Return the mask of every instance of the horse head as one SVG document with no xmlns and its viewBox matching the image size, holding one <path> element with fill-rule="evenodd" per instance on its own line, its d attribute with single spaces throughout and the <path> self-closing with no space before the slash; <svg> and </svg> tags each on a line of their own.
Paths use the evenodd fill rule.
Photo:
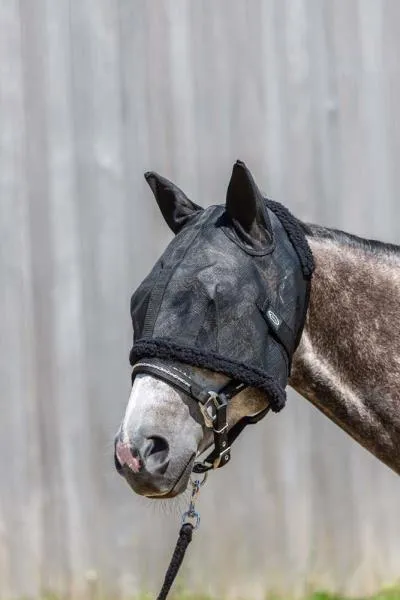
<svg viewBox="0 0 400 600">
<path fill-rule="evenodd" d="M 151 497 L 172 497 L 186 489 L 191 470 L 203 471 L 229 463 L 231 444 L 246 424 L 259 420 L 268 410 L 279 411 L 285 404 L 285 390 L 290 372 L 292 356 L 299 342 L 306 314 L 312 268 L 312 257 L 300 224 L 284 207 L 264 198 L 243 162 L 236 162 L 227 191 L 225 204 L 201 208 L 195 204 L 174 184 L 153 172 L 145 175 L 165 220 L 176 235 L 149 274 L 132 296 L 131 305 L 133 344 L 130 359 L 133 368 L 131 393 L 125 414 L 115 440 L 115 463 L 117 469 L 137 493 Z M 214 449 L 203 461 L 198 458 L 214 444 Z"/>
</svg>

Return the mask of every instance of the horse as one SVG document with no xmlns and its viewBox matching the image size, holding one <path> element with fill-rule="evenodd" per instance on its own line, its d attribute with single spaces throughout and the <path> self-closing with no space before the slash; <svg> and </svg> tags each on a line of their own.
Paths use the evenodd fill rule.
<svg viewBox="0 0 400 600">
<path fill-rule="evenodd" d="M 287 372 L 287 383 L 393 471 L 400 473 L 400 247 L 355 236 L 345 232 L 303 222 L 296 219 L 314 259 L 314 271 L 310 278 L 305 312 Z M 222 428 L 229 433 L 246 419 L 263 416 L 271 405 L 272 397 L 263 386 L 244 384 L 221 368 L 213 369 L 207 363 L 201 367 L 185 355 L 179 360 L 165 352 L 161 360 L 152 363 L 135 374 L 128 404 L 116 436 L 114 457 L 116 468 L 136 493 L 152 498 L 173 497 L 185 491 L 196 459 L 216 443 L 215 410 L 210 412 L 210 397 L 215 404 L 216 395 L 207 396 L 206 410 L 190 386 L 194 381 L 196 390 L 226 390 L 235 385 L 224 405 L 226 421 Z M 249 261 L 257 259 L 259 249 L 267 246 L 271 233 L 265 208 L 265 200 L 244 163 L 236 162 L 228 188 L 226 204 L 219 209 L 228 231 L 222 250 L 212 256 L 216 270 L 223 263 L 218 275 L 221 280 L 237 277 L 229 238 L 239 235 L 243 249 L 250 252 Z M 177 236 L 190 229 L 205 211 L 193 202 L 174 184 L 154 173 L 147 173 L 146 177 L 167 223 Z M 233 345 L 245 354 L 253 342 L 229 318 L 230 307 L 221 303 L 219 309 L 228 322 L 227 329 Z M 193 303 L 203 293 L 201 287 L 182 281 Z M 195 256 L 207 254 L 210 240 L 199 241 Z M 246 292 L 236 280 L 238 293 L 231 298 L 233 305 Z M 180 307 L 177 299 L 174 307 L 179 315 Z M 168 291 L 174 302 L 174 287 Z"/>
</svg>

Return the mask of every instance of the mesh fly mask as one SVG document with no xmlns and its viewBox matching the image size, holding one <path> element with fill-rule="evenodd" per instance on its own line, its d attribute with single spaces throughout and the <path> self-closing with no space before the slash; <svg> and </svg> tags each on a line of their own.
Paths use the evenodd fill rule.
<svg viewBox="0 0 400 600">
<path fill-rule="evenodd" d="M 177 387 L 199 403 L 207 426 L 214 430 L 214 450 L 204 462 L 196 465 L 195 470 L 200 471 L 221 466 L 229 461 L 231 443 L 248 423 L 257 421 L 265 415 L 268 408 L 252 417 L 245 417 L 228 432 L 226 417 L 227 404 L 232 397 L 248 386 L 262 389 L 267 394 L 270 408 L 277 413 L 285 405 L 287 385 L 293 354 L 299 342 L 306 317 L 313 265 L 313 259 L 301 225 L 281 204 L 263 198 L 246 166 L 238 161 L 234 166 L 227 193 L 226 206 L 218 205 L 203 209 L 191 202 L 174 184 L 154 173 L 147 173 L 146 178 L 168 224 L 176 235 L 150 273 L 134 293 L 131 300 L 131 310 L 134 338 L 130 359 L 133 370 L 132 379 L 139 372 L 148 373 Z M 176 365 L 172 367 L 164 363 L 171 360 L 220 372 L 231 378 L 222 389 L 204 389 Z"/>
</svg>

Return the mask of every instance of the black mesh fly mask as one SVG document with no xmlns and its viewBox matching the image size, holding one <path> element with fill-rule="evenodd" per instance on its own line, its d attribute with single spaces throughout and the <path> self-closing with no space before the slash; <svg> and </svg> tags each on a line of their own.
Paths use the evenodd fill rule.
<svg viewBox="0 0 400 600">
<path fill-rule="evenodd" d="M 134 378 L 137 373 L 148 373 L 177 387 L 198 402 L 206 425 L 214 430 L 214 449 L 204 461 L 194 466 L 198 472 L 222 466 L 230 460 L 230 445 L 247 424 L 258 421 L 270 409 L 277 412 L 285 406 L 287 385 L 293 354 L 299 342 L 306 317 L 313 265 L 312 255 L 300 224 L 281 204 L 263 198 L 246 166 L 238 161 L 234 166 L 225 204 L 203 209 L 191 202 L 174 184 L 154 173 L 147 173 L 146 178 L 168 224 L 176 235 L 154 267 L 132 296 L 131 307 L 134 341 L 130 356 Z M 226 415 L 229 400 L 247 386 L 262 389 L 268 396 L 268 407 L 256 415 L 244 418 L 228 431 Z M 176 365 L 172 366 L 165 361 L 176 361 L 222 373 L 231 379 L 222 389 L 205 389 Z"/>
</svg>

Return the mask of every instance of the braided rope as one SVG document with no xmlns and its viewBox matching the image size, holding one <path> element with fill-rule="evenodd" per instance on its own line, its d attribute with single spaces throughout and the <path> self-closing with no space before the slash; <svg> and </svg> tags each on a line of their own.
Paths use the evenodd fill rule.
<svg viewBox="0 0 400 600">
<path fill-rule="evenodd" d="M 159 594 L 156 600 L 165 600 L 177 575 L 184 558 L 188 546 L 192 539 L 193 527 L 191 523 L 186 523 L 182 525 L 177 543 L 169 566 L 166 573 L 163 585 Z"/>
</svg>

